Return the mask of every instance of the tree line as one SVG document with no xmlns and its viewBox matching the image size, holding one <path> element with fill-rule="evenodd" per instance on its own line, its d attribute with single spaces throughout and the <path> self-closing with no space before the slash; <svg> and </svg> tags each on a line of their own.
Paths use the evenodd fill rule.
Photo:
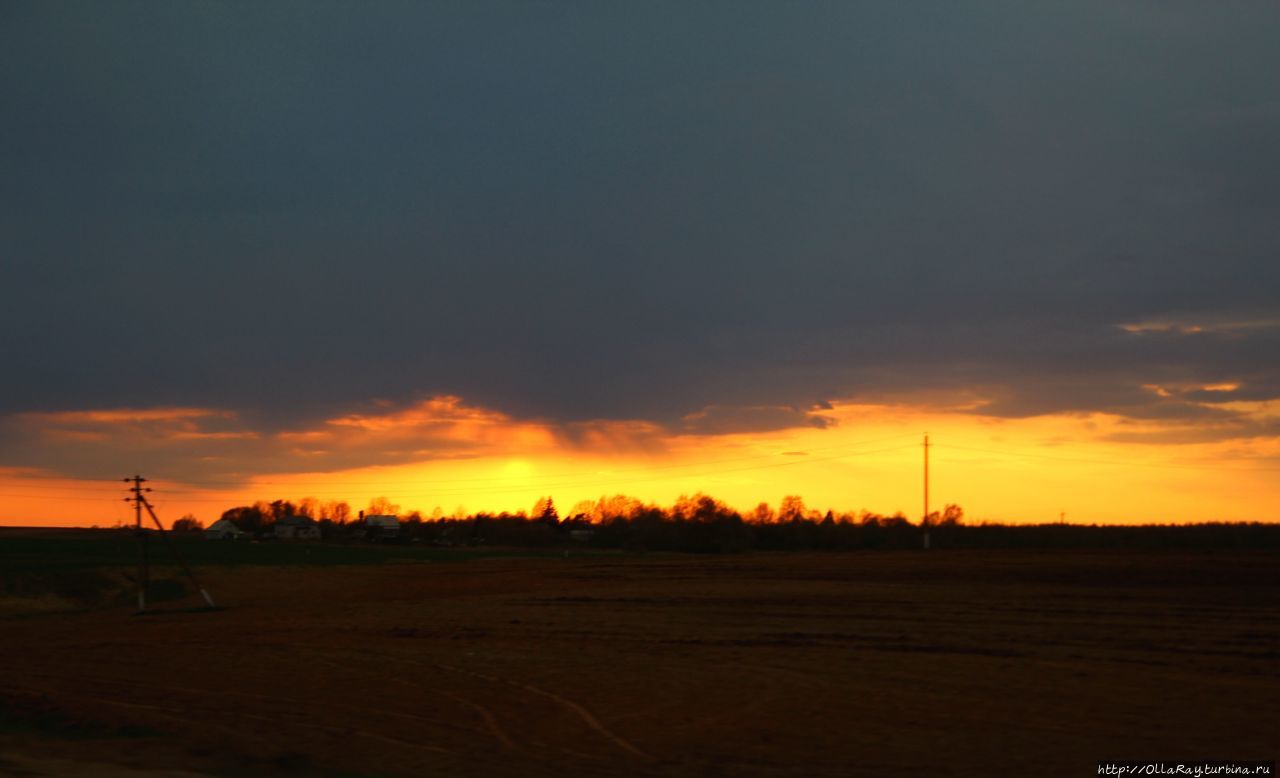
<svg viewBox="0 0 1280 778">
<path fill-rule="evenodd" d="M 467 514 L 461 507 L 448 516 L 439 507 L 428 516 L 416 510 L 400 516 L 399 542 L 447 546 L 488 545 L 543 548 L 556 546 L 705 553 L 731 553 L 749 551 L 894 549 L 921 548 L 927 536 L 931 548 L 1056 547 L 1103 548 L 1151 548 L 1280 547 L 1280 524 L 1228 523 L 1123 525 L 967 523 L 962 507 L 951 504 L 915 523 L 901 513 L 886 515 L 865 511 L 839 513 L 809 509 L 800 496 L 785 496 L 776 509 L 764 502 L 745 514 L 708 495 L 681 496 L 669 507 L 648 504 L 623 494 L 579 502 L 563 515 L 551 497 L 539 498 L 530 511 Z M 399 507 L 382 496 L 371 501 L 364 511 L 353 511 L 348 502 L 313 499 L 262 501 L 229 509 L 220 515 L 251 535 L 268 537 L 275 522 L 286 516 L 305 516 L 316 521 L 323 540 L 342 542 L 368 538 L 362 516 L 399 513 Z M 196 530 L 203 525 L 188 515 L 174 524 L 174 530 Z"/>
</svg>

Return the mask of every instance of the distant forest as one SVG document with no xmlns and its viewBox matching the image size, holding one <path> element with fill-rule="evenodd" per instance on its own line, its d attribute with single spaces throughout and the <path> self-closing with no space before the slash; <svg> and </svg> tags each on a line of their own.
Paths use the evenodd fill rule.
<svg viewBox="0 0 1280 778">
<path fill-rule="evenodd" d="M 563 515 L 550 497 L 539 499 L 531 511 L 442 515 L 440 508 L 427 517 L 416 511 L 399 515 L 400 529 L 394 537 L 364 522 L 364 515 L 397 515 L 400 508 L 383 497 L 373 500 L 365 511 L 353 511 L 346 502 L 305 499 L 297 501 L 279 500 L 232 508 L 221 514 L 252 537 L 270 538 L 275 523 L 286 517 L 306 517 L 316 523 L 321 541 L 414 543 L 444 546 L 582 547 L 703 553 L 730 553 L 750 551 L 894 549 L 921 548 L 927 541 L 930 548 L 1280 548 L 1280 524 L 1255 522 L 1182 524 L 1114 525 L 1053 523 L 1020 525 L 966 522 L 962 507 L 953 504 L 917 523 L 900 514 L 886 516 L 866 511 L 839 514 L 808 509 L 799 496 L 784 497 L 777 511 L 764 502 L 745 515 L 708 495 L 681 496 L 672 506 L 664 508 L 621 495 L 580 502 Z M 204 526 L 192 516 L 174 522 L 175 531 L 198 531 Z"/>
</svg>

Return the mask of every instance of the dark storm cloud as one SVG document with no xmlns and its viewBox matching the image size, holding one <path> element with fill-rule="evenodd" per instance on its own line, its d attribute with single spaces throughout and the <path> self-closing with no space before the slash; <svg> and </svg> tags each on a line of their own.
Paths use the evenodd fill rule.
<svg viewBox="0 0 1280 778">
<path fill-rule="evenodd" d="M 619 439 L 652 437 L 652 432 L 635 425 L 623 430 L 617 424 L 597 423 L 559 426 L 515 420 L 500 413 L 466 405 L 457 397 L 437 397 L 403 408 L 389 408 L 384 403 L 370 404 L 360 412 L 331 418 L 310 427 L 275 430 L 256 429 L 234 411 L 190 407 L 26 413 L 0 419 L 0 434 L 7 443 L 5 459 L 20 451 L 22 466 L 41 468 L 79 477 L 100 477 L 104 463 L 147 472 L 163 472 L 167 478 L 206 486 L 237 485 L 260 473 L 329 472 L 359 467 L 475 457 L 508 450 L 514 438 L 533 446 L 563 445 L 606 450 Z"/>
<path fill-rule="evenodd" d="M 806 426 L 823 429 L 833 426 L 837 423 L 833 417 L 821 415 L 819 407 L 808 411 L 790 406 L 725 406 L 713 405 L 687 415 L 681 421 L 679 431 L 690 434 L 707 435 L 767 431 Z M 829 403 L 824 403 L 825 409 L 830 409 Z"/>
<path fill-rule="evenodd" d="M 578 7 L 556 5 L 8 3 L 0 13 L 0 89 L 5 99 L 0 186 L 0 321 L 7 378 L 0 386 L 0 413 L 166 405 L 233 409 L 255 430 L 301 427 L 376 397 L 405 404 L 444 392 L 527 419 L 648 419 L 674 427 L 705 409 L 806 408 L 824 399 L 983 386 L 997 415 L 1112 409 L 1139 417 L 1201 413 L 1141 387 L 1238 382 L 1253 400 L 1280 397 L 1275 328 L 1138 334 L 1118 325 L 1143 321 L 1222 322 L 1276 319 L 1280 274 L 1280 106 L 1275 97 L 1280 7 L 1255 3 L 1223 11 L 1205 3 L 882 4 Z M 762 422 L 739 409 L 744 429 Z"/>
</svg>

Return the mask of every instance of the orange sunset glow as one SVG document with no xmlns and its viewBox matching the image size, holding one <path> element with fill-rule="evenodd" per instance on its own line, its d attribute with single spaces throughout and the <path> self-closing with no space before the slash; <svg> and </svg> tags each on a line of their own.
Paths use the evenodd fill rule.
<svg viewBox="0 0 1280 778">
<path fill-rule="evenodd" d="M 121 520 L 120 478 L 144 475 L 167 521 L 189 514 L 208 524 L 232 507 L 272 500 L 344 501 L 356 512 L 376 498 L 421 516 L 525 511 L 549 496 L 562 512 L 609 494 L 666 506 L 684 495 L 708 494 L 746 516 L 799 495 L 810 511 L 924 518 L 924 437 L 930 435 L 930 511 L 958 504 L 970 523 L 1272 521 L 1280 466 L 1280 314 L 1277 310 L 1276 101 L 1254 77 L 1275 46 L 1240 23 L 1240 63 L 1205 45 L 1201 23 L 1228 23 L 1202 11 L 1095 9 L 876 10 L 836 6 L 768 11 L 741 28 L 710 15 L 680 28 L 642 9 L 574 15 L 393 10 L 340 12 L 308 29 L 246 9 L 173 10 L 156 24 L 148 55 L 116 60 L 135 28 L 92 11 L 23 13 L 13 40 L 14 139 L 7 148 L 0 299 L 7 375 L 0 392 L 0 522 L 13 525 L 111 525 Z"/>
<path fill-rule="evenodd" d="M 1280 676 L 1280 2 L 829 2 L 591 3 L 5 0 L 0 18 L 0 668 L 0 773 L 39 776 L 672 776 L 1043 776 L 1273 773 Z"/>
<path fill-rule="evenodd" d="M 521 420 L 444 395 L 410 406 L 341 415 L 315 428 L 263 434 L 237 423 L 235 413 L 195 408 L 115 409 L 28 415 L 22 420 L 50 440 L 84 445 L 92 441 L 137 453 L 140 459 L 198 447 L 206 464 L 234 455 L 231 465 L 289 466 L 274 472 L 233 472 L 191 480 L 153 475 L 154 501 L 167 520 L 189 513 L 209 523 L 228 507 L 279 498 L 348 501 L 355 511 L 377 496 L 422 515 L 527 511 L 537 498 L 550 495 L 564 508 L 620 493 L 653 504 L 670 504 L 677 496 L 707 493 L 746 513 L 763 501 L 776 507 L 783 495 L 800 495 L 810 508 L 840 513 L 866 510 L 918 519 L 923 510 L 923 434 L 930 434 L 931 511 L 948 504 L 962 505 L 971 521 L 1029 522 L 1070 521 L 1111 523 L 1258 520 L 1280 495 L 1274 464 L 1280 445 L 1274 438 L 1212 440 L 1201 429 L 1163 422 L 1141 422 L 1101 413 L 1048 415 L 1022 419 L 984 417 L 974 400 L 952 407 L 850 403 L 802 412 L 822 423 L 757 432 L 693 434 L 638 421 L 562 424 Z M 9 468 L 0 473 L 0 491 L 7 495 L 0 521 L 41 525 L 110 525 L 129 519 L 120 484 L 109 478 L 60 477 L 40 470 Z M 1232 406 L 1259 421 L 1276 417 L 1273 403 L 1239 403 Z M 135 470 L 122 454 L 120 477 Z M 1229 395 L 1230 385 L 1202 388 Z M 356 465 L 360 458 L 382 460 L 376 465 Z"/>
</svg>

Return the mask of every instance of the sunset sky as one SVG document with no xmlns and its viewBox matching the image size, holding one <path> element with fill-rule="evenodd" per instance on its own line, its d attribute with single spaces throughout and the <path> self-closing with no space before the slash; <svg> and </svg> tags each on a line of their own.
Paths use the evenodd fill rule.
<svg viewBox="0 0 1280 778">
<path fill-rule="evenodd" d="M 358 510 L 380 495 L 408 510 L 526 510 L 547 494 L 560 506 L 620 493 L 665 505 L 701 490 L 744 510 L 797 493 L 813 508 L 921 515 L 922 435 L 931 437 L 931 505 L 961 504 L 970 520 L 1106 522 L 1278 519 L 1280 472 L 1280 4 L 1089 0 L 991 3 L 6 3 L 0 7 L 0 357 L 0 524 L 110 524 L 129 518 L 121 477 L 147 475 L 162 518 L 192 513 L 209 524 L 226 508 L 260 499 L 345 499 Z"/>
</svg>

